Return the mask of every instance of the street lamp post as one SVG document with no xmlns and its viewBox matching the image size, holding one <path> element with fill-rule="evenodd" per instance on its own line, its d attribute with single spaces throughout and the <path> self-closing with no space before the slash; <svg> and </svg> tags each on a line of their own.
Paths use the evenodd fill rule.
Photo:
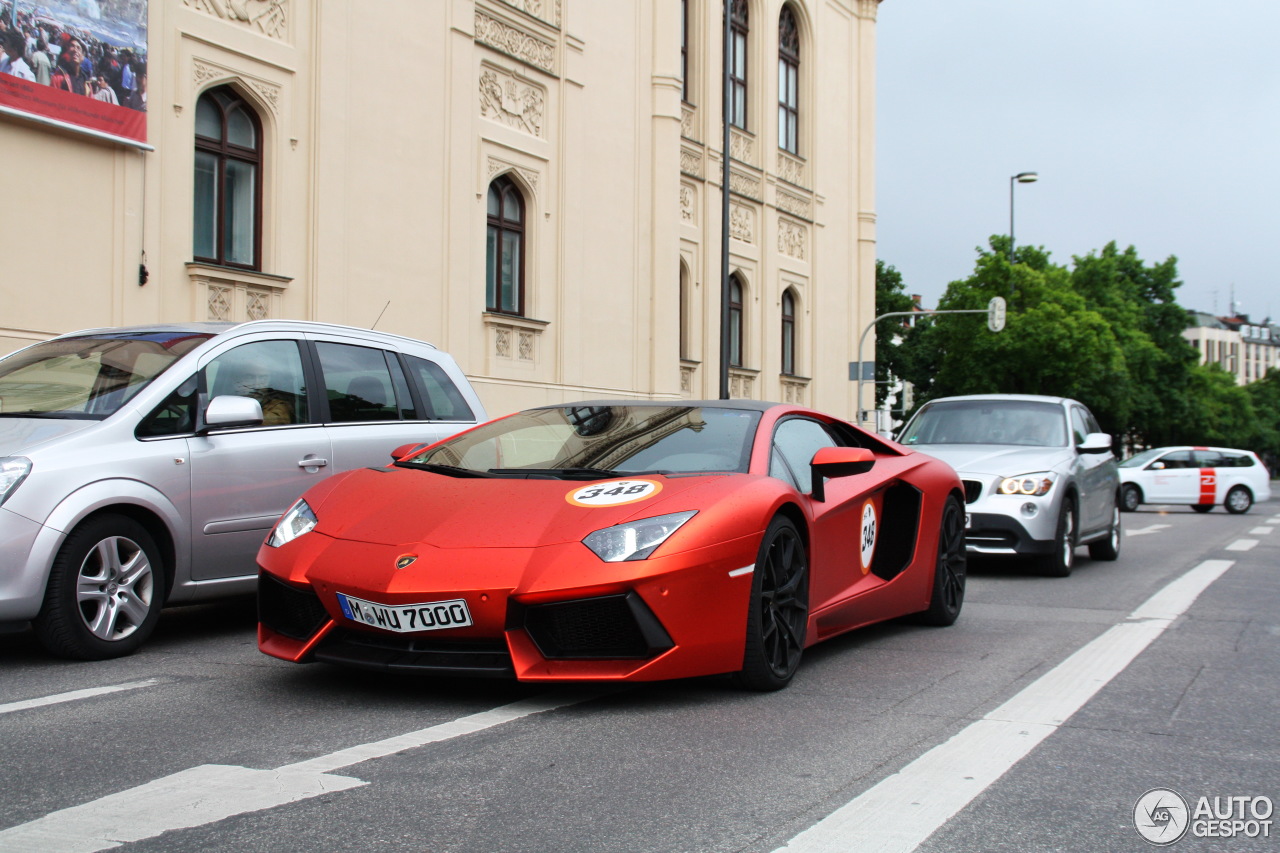
<svg viewBox="0 0 1280 853">
<path fill-rule="evenodd" d="M 1010 201 L 1009 205 L 1010 215 L 1010 236 L 1009 259 L 1011 265 L 1014 261 L 1014 188 L 1016 183 L 1031 183 L 1038 180 L 1038 173 L 1034 172 L 1022 172 L 1010 177 Z"/>
</svg>

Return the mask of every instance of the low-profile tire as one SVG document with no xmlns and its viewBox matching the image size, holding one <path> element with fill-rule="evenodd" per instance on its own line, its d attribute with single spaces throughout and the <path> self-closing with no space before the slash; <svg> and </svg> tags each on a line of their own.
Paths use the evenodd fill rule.
<svg viewBox="0 0 1280 853">
<path fill-rule="evenodd" d="M 967 555 L 964 540 L 964 511 L 958 499 L 952 494 L 945 503 L 940 522 L 938 548 L 929 608 L 916 615 L 916 621 L 926 625 L 941 626 L 951 626 L 959 616 L 964 600 L 967 570 Z"/>
<path fill-rule="evenodd" d="M 1253 497 L 1251 492 L 1243 486 L 1234 486 L 1229 491 L 1224 502 L 1224 506 L 1229 513 L 1236 514 L 1243 514 L 1249 511 L 1253 504 Z"/>
<path fill-rule="evenodd" d="M 739 686 L 750 690 L 771 691 L 786 687 L 797 670 L 805 643 L 808 615 L 808 562 L 804 543 L 793 522 L 783 516 L 775 516 L 766 530 L 759 549 L 754 571 L 743 664 L 735 679 Z"/>
<path fill-rule="evenodd" d="M 1112 521 L 1106 536 L 1102 539 L 1091 542 L 1088 546 L 1089 555 L 1093 560 L 1108 561 L 1113 561 L 1118 558 L 1121 548 L 1122 534 L 1120 512 L 1120 506 L 1113 507 Z"/>
<path fill-rule="evenodd" d="M 1076 509 L 1074 499 L 1068 498 L 1064 502 L 1059 515 L 1052 552 L 1039 558 L 1039 568 L 1044 575 L 1054 577 L 1068 577 L 1074 568 L 1075 552 L 1077 537 Z"/>
<path fill-rule="evenodd" d="M 1214 504 L 1195 504 L 1191 505 L 1191 509 L 1196 512 L 1201 514 L 1210 512 L 1214 508 Z"/>
<path fill-rule="evenodd" d="M 101 660 L 134 653 L 153 631 L 160 615 L 164 596 L 163 569 L 156 546 L 145 528 L 134 520 L 120 515 L 105 515 L 88 520 L 72 531 L 53 562 L 42 607 L 33 624 L 38 639 L 51 654 L 74 659 Z"/>
<path fill-rule="evenodd" d="M 1122 487 L 1120 499 L 1120 507 L 1123 512 L 1135 512 L 1143 502 L 1143 495 L 1141 489 L 1136 484 L 1129 483 Z"/>
</svg>

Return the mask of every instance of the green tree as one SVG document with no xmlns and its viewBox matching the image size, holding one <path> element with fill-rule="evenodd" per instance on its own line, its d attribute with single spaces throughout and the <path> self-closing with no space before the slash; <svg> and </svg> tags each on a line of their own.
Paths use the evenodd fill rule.
<svg viewBox="0 0 1280 853">
<path fill-rule="evenodd" d="M 906 334 L 908 317 L 891 317 L 877 322 L 875 332 L 875 400 L 877 408 L 884 403 L 894 378 L 902 375 L 904 352 L 894 341 Z M 901 273 L 895 268 L 877 259 L 876 270 L 876 316 L 892 313 L 912 311 L 916 301 L 904 291 Z"/>
</svg>

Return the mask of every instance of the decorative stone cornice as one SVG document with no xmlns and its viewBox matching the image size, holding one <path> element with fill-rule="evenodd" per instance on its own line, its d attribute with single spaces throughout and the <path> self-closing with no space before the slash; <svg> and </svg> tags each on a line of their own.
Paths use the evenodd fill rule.
<svg viewBox="0 0 1280 853">
<path fill-rule="evenodd" d="M 256 93 L 275 115 L 279 115 L 279 104 L 282 90 L 280 86 L 224 67 L 205 60 L 194 59 L 192 63 L 191 77 L 194 88 L 200 90 L 215 82 L 235 80 L 250 88 Z"/>
<path fill-rule="evenodd" d="M 507 5 L 519 10 L 552 26 L 559 28 L 562 20 L 562 0 L 501 0 Z"/>
<path fill-rule="evenodd" d="M 497 19 L 478 9 L 475 13 L 474 27 L 476 41 L 548 73 L 555 75 L 555 45 L 549 41 L 503 21 Z"/>
<path fill-rule="evenodd" d="M 184 6 L 260 32 L 269 37 L 286 41 L 288 36 L 289 8 L 290 0 L 182 0 Z"/>
</svg>

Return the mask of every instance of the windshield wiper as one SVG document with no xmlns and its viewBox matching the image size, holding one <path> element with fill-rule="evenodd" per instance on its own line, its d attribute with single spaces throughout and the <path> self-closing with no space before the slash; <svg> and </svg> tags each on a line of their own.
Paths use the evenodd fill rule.
<svg viewBox="0 0 1280 853">
<path fill-rule="evenodd" d="M 392 464 L 397 467 L 401 467 L 427 471 L 433 473 L 459 478 L 488 478 L 494 476 L 486 472 L 454 466 L 432 463 L 423 463 L 403 461 L 397 461 Z"/>
</svg>

